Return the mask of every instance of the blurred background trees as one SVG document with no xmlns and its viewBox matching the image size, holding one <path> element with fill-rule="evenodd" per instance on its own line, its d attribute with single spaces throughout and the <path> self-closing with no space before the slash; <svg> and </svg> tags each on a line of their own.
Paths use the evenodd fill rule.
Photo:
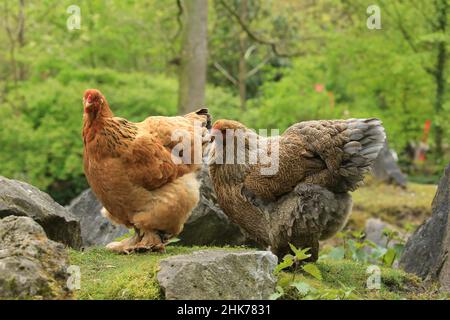
<svg viewBox="0 0 450 320">
<path fill-rule="evenodd" d="M 364 117 L 380 117 L 387 129 L 390 146 L 397 151 L 403 168 L 413 180 L 435 182 L 445 163 L 449 161 L 450 121 L 448 46 L 450 37 L 448 30 L 448 0 L 378 1 L 381 12 L 381 29 L 369 30 L 366 25 L 370 1 L 326 0 L 211 0 L 77 1 L 81 15 L 81 29 L 68 30 L 66 22 L 70 15 L 66 10 L 74 1 L 0 0 L 0 175 L 27 181 L 47 191 L 61 203 L 66 203 L 87 186 L 82 169 L 82 142 L 80 137 L 82 117 L 81 97 L 86 88 L 97 87 L 106 95 L 115 113 L 137 121 L 149 115 L 172 115 L 185 112 L 202 104 L 208 106 L 216 119 L 224 117 L 239 119 L 254 128 L 277 128 L 283 130 L 294 122 L 313 119 Z M 428 148 L 425 159 L 414 161 L 414 149 L 420 142 Z M 428 124 L 432 125 L 429 134 L 423 130 Z"/>
</svg>

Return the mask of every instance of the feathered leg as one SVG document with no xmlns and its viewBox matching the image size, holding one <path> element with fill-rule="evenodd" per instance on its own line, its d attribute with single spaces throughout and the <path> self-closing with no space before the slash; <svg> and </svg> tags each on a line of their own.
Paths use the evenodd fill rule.
<svg viewBox="0 0 450 320">
<path fill-rule="evenodd" d="M 137 213 L 133 213 L 129 215 L 129 220 L 135 229 L 135 237 L 123 240 L 121 242 L 108 245 L 108 248 L 117 252 L 141 252 L 150 251 L 163 252 L 168 239 L 176 236 L 182 231 L 183 226 L 192 210 L 198 202 L 199 198 L 199 185 L 194 174 L 187 174 L 164 186 L 152 192 L 152 196 L 149 200 L 147 209 Z"/>
<path fill-rule="evenodd" d="M 156 252 L 165 252 L 165 243 L 168 239 L 170 237 L 161 232 L 145 230 L 142 234 L 141 240 L 134 246 L 134 251 L 141 252 L 151 251 Z"/>
<path fill-rule="evenodd" d="M 135 227 L 135 233 L 132 237 L 124 239 L 120 241 L 116 242 L 112 242 L 107 245 L 106 244 L 106 249 L 115 252 L 120 253 L 124 253 L 129 254 L 135 251 L 135 248 L 141 239 L 140 232 Z"/>
</svg>

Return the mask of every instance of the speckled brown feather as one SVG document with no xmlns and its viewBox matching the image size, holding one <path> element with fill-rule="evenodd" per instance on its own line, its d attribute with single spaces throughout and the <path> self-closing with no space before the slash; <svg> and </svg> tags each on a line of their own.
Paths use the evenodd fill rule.
<svg viewBox="0 0 450 320">
<path fill-rule="evenodd" d="M 295 124 L 286 130 L 282 136 L 268 138 L 269 145 L 279 144 L 279 170 L 273 175 L 267 176 L 261 174 L 262 164 L 219 164 L 214 161 L 223 148 L 216 141 L 213 145 L 210 154 L 210 174 L 219 203 L 226 214 L 254 239 L 262 245 L 267 246 L 281 258 L 289 252 L 289 243 L 302 247 L 311 247 L 312 259 L 318 259 L 318 241 L 332 236 L 343 227 L 351 210 L 351 198 L 348 192 L 354 189 L 360 184 L 382 146 L 385 138 L 384 130 L 379 120 L 373 119 L 351 119 L 345 120 L 312 121 Z M 212 128 L 221 132 L 227 129 L 245 129 L 250 136 L 254 134 L 238 122 L 230 120 L 218 120 Z"/>
</svg>

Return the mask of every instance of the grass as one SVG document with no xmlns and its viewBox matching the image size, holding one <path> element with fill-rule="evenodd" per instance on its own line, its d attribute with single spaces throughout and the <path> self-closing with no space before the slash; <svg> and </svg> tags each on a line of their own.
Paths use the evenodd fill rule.
<svg viewBox="0 0 450 320">
<path fill-rule="evenodd" d="M 70 264 L 80 266 L 81 272 L 81 289 L 75 292 L 74 299 L 161 299 L 163 298 L 156 280 L 156 274 L 158 270 L 158 263 L 160 260 L 171 256 L 191 253 L 197 250 L 214 249 L 218 249 L 213 247 L 193 247 L 167 246 L 165 254 L 156 253 L 121 255 L 110 252 L 103 248 L 97 247 L 88 249 L 82 252 L 74 250 L 70 250 Z"/>
<path fill-rule="evenodd" d="M 297 290 L 289 284 L 296 282 L 304 282 L 316 289 L 320 293 L 340 293 L 342 299 L 373 300 L 390 300 L 413 299 L 440 299 L 445 297 L 440 295 L 437 289 L 433 288 L 426 290 L 419 278 L 414 275 L 406 273 L 401 270 L 383 267 L 380 267 L 381 284 L 380 289 L 367 289 L 367 283 L 368 275 L 367 270 L 369 265 L 349 260 L 323 260 L 316 263 L 322 274 L 323 279 L 320 281 L 305 274 L 281 273 L 279 277 L 279 285 L 284 288 L 285 294 L 285 299 L 300 299 L 304 296 L 299 295 Z M 350 292 L 352 293 L 344 298 L 344 292 Z M 333 299 L 337 298 L 333 294 Z"/>
<path fill-rule="evenodd" d="M 74 299 L 164 299 L 156 279 L 156 275 L 158 268 L 158 261 L 169 256 L 191 253 L 196 250 L 217 249 L 210 247 L 185 247 L 169 246 L 165 254 L 152 253 L 142 254 L 120 255 L 109 252 L 102 248 L 92 248 L 82 252 L 71 250 L 70 255 L 71 263 L 81 267 L 81 289 L 75 292 Z M 420 279 L 415 276 L 396 269 L 381 267 L 381 290 L 367 290 L 366 283 L 368 275 L 366 271 L 368 265 L 348 260 L 321 260 L 316 264 L 321 271 L 323 277 L 322 281 L 317 280 L 306 274 L 282 272 L 279 276 L 279 285 L 285 287 L 286 299 L 300 299 L 294 288 L 288 285 L 294 281 L 302 281 L 323 292 L 328 290 L 352 290 L 352 295 L 347 299 L 436 299 L 441 298 L 435 290 L 425 290 L 421 283 Z"/>
<path fill-rule="evenodd" d="M 431 215 L 431 204 L 437 189 L 436 185 L 432 185 L 409 183 L 406 190 L 396 186 L 379 183 L 372 181 L 368 181 L 366 185 L 356 190 L 352 195 L 354 204 L 352 214 L 349 223 L 350 226 L 359 230 L 364 230 L 365 222 L 368 218 L 379 218 L 402 229 L 408 230 L 421 224 L 423 220 Z"/>
<path fill-rule="evenodd" d="M 81 252 L 71 250 L 70 254 L 71 264 L 80 266 L 81 270 L 81 289 L 75 293 L 75 299 L 161 299 L 161 295 L 160 290 L 156 281 L 156 274 L 159 260 L 172 255 L 188 253 L 193 251 L 193 249 L 184 248 L 168 247 L 166 254 L 156 254 L 158 253 L 146 254 L 120 255 L 109 252 L 102 248 L 94 248 Z"/>
</svg>

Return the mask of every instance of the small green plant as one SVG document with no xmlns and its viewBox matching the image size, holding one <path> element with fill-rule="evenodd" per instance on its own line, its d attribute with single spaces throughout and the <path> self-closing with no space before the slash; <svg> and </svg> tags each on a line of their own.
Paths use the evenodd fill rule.
<svg viewBox="0 0 450 320">
<path fill-rule="evenodd" d="M 348 230 L 337 234 L 337 238 L 342 240 L 342 245 L 334 247 L 332 250 L 327 253 L 320 256 L 321 260 L 325 259 L 336 260 L 349 259 L 357 262 L 366 263 L 374 263 L 390 267 L 400 258 L 404 248 L 404 240 L 399 235 L 397 231 L 386 228 L 382 232 L 386 239 L 386 243 L 384 246 L 380 246 L 365 238 L 365 234 L 360 231 L 354 231 Z M 391 245 L 394 240 L 395 244 Z"/>
<path fill-rule="evenodd" d="M 288 268 L 292 268 L 292 273 L 293 277 L 290 286 L 294 288 L 298 291 L 298 295 L 302 298 L 313 299 L 318 299 L 326 295 L 332 295 L 331 291 L 327 293 L 316 289 L 304 282 L 295 282 L 295 274 L 299 272 L 299 271 L 313 278 L 318 281 L 322 281 L 323 279 L 320 269 L 316 265 L 315 263 L 305 263 L 305 261 L 312 256 L 308 252 L 310 248 L 299 249 L 289 243 L 291 250 L 294 255 L 290 254 L 286 255 L 283 259 L 277 266 L 274 271 L 275 276 Z M 285 291 L 282 286 L 277 286 L 276 292 L 271 295 L 270 299 L 276 300 L 286 295 Z"/>
<path fill-rule="evenodd" d="M 285 256 L 281 262 L 277 266 L 274 271 L 275 274 L 277 274 L 281 271 L 288 268 L 294 266 L 295 271 L 297 271 L 299 266 L 305 272 L 310 275 L 319 280 L 322 280 L 322 276 L 319 270 L 315 264 L 311 263 L 307 263 L 300 266 L 300 265 L 304 260 L 308 259 L 312 255 L 307 253 L 310 249 L 310 248 L 301 249 L 297 249 L 294 245 L 290 244 L 289 245 L 294 255 L 289 254 Z"/>
<path fill-rule="evenodd" d="M 335 300 L 352 299 L 356 299 L 357 297 L 354 293 L 355 289 L 346 286 L 341 283 L 341 287 L 337 288 L 315 287 L 308 283 L 304 281 L 291 281 L 286 288 L 279 286 L 276 287 L 276 292 L 271 295 L 270 298 L 272 300 L 276 300 L 282 298 L 288 298 L 294 296 L 295 298 L 303 300 Z"/>
<path fill-rule="evenodd" d="M 341 288 L 336 289 L 332 288 L 326 288 L 318 289 L 312 286 L 305 282 L 300 281 L 291 284 L 291 286 L 295 288 L 299 296 L 303 300 L 320 300 L 318 299 L 327 300 L 339 300 L 355 298 L 354 297 L 353 293 L 354 289 L 352 288 L 348 288 L 344 286 Z"/>
</svg>

